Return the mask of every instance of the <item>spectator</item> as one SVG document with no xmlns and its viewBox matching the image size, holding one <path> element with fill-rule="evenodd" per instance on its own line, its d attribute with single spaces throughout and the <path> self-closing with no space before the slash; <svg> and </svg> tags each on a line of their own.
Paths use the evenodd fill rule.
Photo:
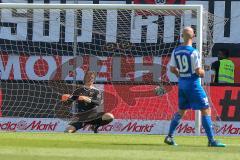
<svg viewBox="0 0 240 160">
<path fill-rule="evenodd" d="M 216 61 L 212 64 L 211 68 L 214 72 L 214 73 L 211 77 L 211 82 L 220 83 L 234 83 L 234 68 L 235 68 L 234 64 L 231 60 L 227 59 L 229 58 L 229 50 L 227 49 L 220 49 L 218 52 L 218 61 Z"/>
</svg>

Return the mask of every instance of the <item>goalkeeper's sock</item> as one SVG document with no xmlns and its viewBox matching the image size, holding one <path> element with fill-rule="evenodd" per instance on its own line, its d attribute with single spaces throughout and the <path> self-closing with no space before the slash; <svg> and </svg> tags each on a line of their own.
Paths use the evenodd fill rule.
<svg viewBox="0 0 240 160">
<path fill-rule="evenodd" d="M 209 142 L 213 142 L 214 140 L 214 135 L 213 131 L 212 124 L 211 116 L 207 115 L 203 115 L 202 118 L 202 125 L 205 130 L 206 134 L 208 138 Z"/>
<path fill-rule="evenodd" d="M 173 137 L 173 134 L 176 128 L 179 124 L 181 119 L 181 115 L 177 112 L 178 113 L 175 113 L 171 121 L 169 130 L 168 135 L 168 136 Z"/>
<path fill-rule="evenodd" d="M 94 121 L 95 125 L 99 126 L 103 126 L 108 124 L 114 120 L 112 119 L 102 120 L 102 117 Z"/>
<path fill-rule="evenodd" d="M 106 120 L 102 120 L 100 123 L 100 126 L 106 125 L 112 122 L 113 120 L 114 119 L 110 119 Z"/>
</svg>

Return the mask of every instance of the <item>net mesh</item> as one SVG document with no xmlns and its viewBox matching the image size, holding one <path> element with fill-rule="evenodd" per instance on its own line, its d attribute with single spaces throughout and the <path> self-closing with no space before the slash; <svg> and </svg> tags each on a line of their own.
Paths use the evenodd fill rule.
<svg viewBox="0 0 240 160">
<path fill-rule="evenodd" d="M 82 84 L 84 73 L 87 69 L 97 71 L 96 87 L 103 92 L 103 103 L 100 109 L 106 112 L 111 112 L 119 119 L 169 120 L 177 109 L 177 86 L 173 83 L 178 81 L 168 70 L 168 63 L 172 50 L 182 42 L 181 36 L 181 31 L 184 26 L 191 26 L 196 29 L 197 20 L 196 11 L 192 10 L 184 10 L 178 9 L 174 10 L 162 9 L 155 10 L 147 9 L 125 10 L 91 9 L 89 10 L 83 9 L 0 9 L 0 43 L 1 51 L 0 55 L 1 83 L 1 94 L 2 98 L 1 111 L 3 117 L 30 117 L 47 118 L 58 117 L 71 118 L 73 112 L 67 108 L 62 107 L 61 99 L 61 95 L 66 93 L 70 94 L 78 87 Z M 211 50 L 213 45 L 212 36 L 212 29 L 214 25 L 214 16 L 206 12 L 204 13 L 203 46 L 203 57 L 211 56 Z M 194 113 L 187 115 L 186 119 L 193 120 Z M 160 89 L 156 90 L 157 85 Z"/>
</svg>

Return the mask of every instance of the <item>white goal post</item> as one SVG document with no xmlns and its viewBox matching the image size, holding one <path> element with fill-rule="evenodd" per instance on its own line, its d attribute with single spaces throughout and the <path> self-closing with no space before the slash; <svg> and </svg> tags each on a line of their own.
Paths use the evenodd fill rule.
<svg viewBox="0 0 240 160">
<path fill-rule="evenodd" d="M 150 5 L 128 4 L 96 4 L 98 5 L 92 4 L 25 4 L 17 3 L 19 4 L 5 3 L 0 3 L 0 10 L 5 9 L 13 10 L 24 9 L 32 9 L 30 10 L 38 9 L 51 10 L 49 9 L 66 10 L 75 10 L 73 9 L 82 10 L 120 10 L 118 11 L 124 10 L 124 11 L 128 10 L 137 11 L 136 14 L 141 10 L 141 14 L 152 15 L 156 14 L 160 16 L 169 15 L 173 15 L 181 17 L 182 16 L 177 14 L 184 14 L 184 12 L 189 10 L 193 11 L 196 19 L 196 24 L 192 24 L 196 26 L 196 42 L 195 40 L 196 47 L 201 54 L 203 51 L 203 19 L 204 13 L 202 5 Z M 200 135 L 201 117 L 200 112 L 196 110 L 195 117 L 195 126 L 196 132 L 195 130 L 196 135 Z M 75 56 L 78 48 L 78 44 L 78 40 L 76 31 L 74 31 L 73 45 L 75 45 L 75 49 L 73 50 Z M 175 45 L 168 49 L 169 53 L 164 54 L 168 56 L 172 53 L 169 52 L 178 44 L 176 42 Z M 139 54 L 143 54 L 143 49 L 136 50 Z M 128 51 L 121 51 L 122 54 L 128 55 Z M 75 30 L 77 24 L 72 24 Z M 147 50 L 151 57 L 151 50 Z M 179 22 L 179 25 L 185 25 L 180 23 L 182 22 Z M 69 45 L 68 43 L 63 45 Z M 86 50 L 92 50 L 87 48 Z M 153 51 L 157 53 L 159 51 Z M 155 56 L 161 56 L 160 54 Z M 156 46 L 157 44 L 153 44 Z M 77 16 L 74 17 L 77 18 Z M 31 20 L 34 21 L 34 19 Z M 123 23 L 125 22 L 120 22 Z M 68 24 L 63 24 L 66 25 Z M 147 43 L 149 42 L 144 42 Z M 50 48 L 51 50 L 51 45 Z M 165 45 L 164 48 L 165 50 Z M 118 52 L 120 51 L 115 51 Z"/>
</svg>

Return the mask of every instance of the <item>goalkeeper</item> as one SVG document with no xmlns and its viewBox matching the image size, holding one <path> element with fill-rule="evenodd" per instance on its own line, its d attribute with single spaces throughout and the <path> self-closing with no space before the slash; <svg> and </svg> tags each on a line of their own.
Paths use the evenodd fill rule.
<svg viewBox="0 0 240 160">
<path fill-rule="evenodd" d="M 77 103 L 76 107 L 77 113 L 74 117 L 72 122 L 70 122 L 68 127 L 66 128 L 65 132 L 69 133 L 73 133 L 87 125 L 92 125 L 91 129 L 95 132 L 93 133 L 98 133 L 98 128 L 101 126 L 108 124 L 113 121 L 114 117 L 111 113 L 99 112 L 98 109 L 101 103 L 101 93 L 95 88 L 93 84 L 95 80 L 96 76 L 96 73 L 91 71 L 87 71 L 85 74 L 84 79 L 84 84 L 83 86 L 78 88 L 74 91 L 72 95 L 68 94 L 64 94 L 62 97 L 62 101 L 68 105 L 72 104 L 72 102 L 76 101 Z"/>
</svg>

